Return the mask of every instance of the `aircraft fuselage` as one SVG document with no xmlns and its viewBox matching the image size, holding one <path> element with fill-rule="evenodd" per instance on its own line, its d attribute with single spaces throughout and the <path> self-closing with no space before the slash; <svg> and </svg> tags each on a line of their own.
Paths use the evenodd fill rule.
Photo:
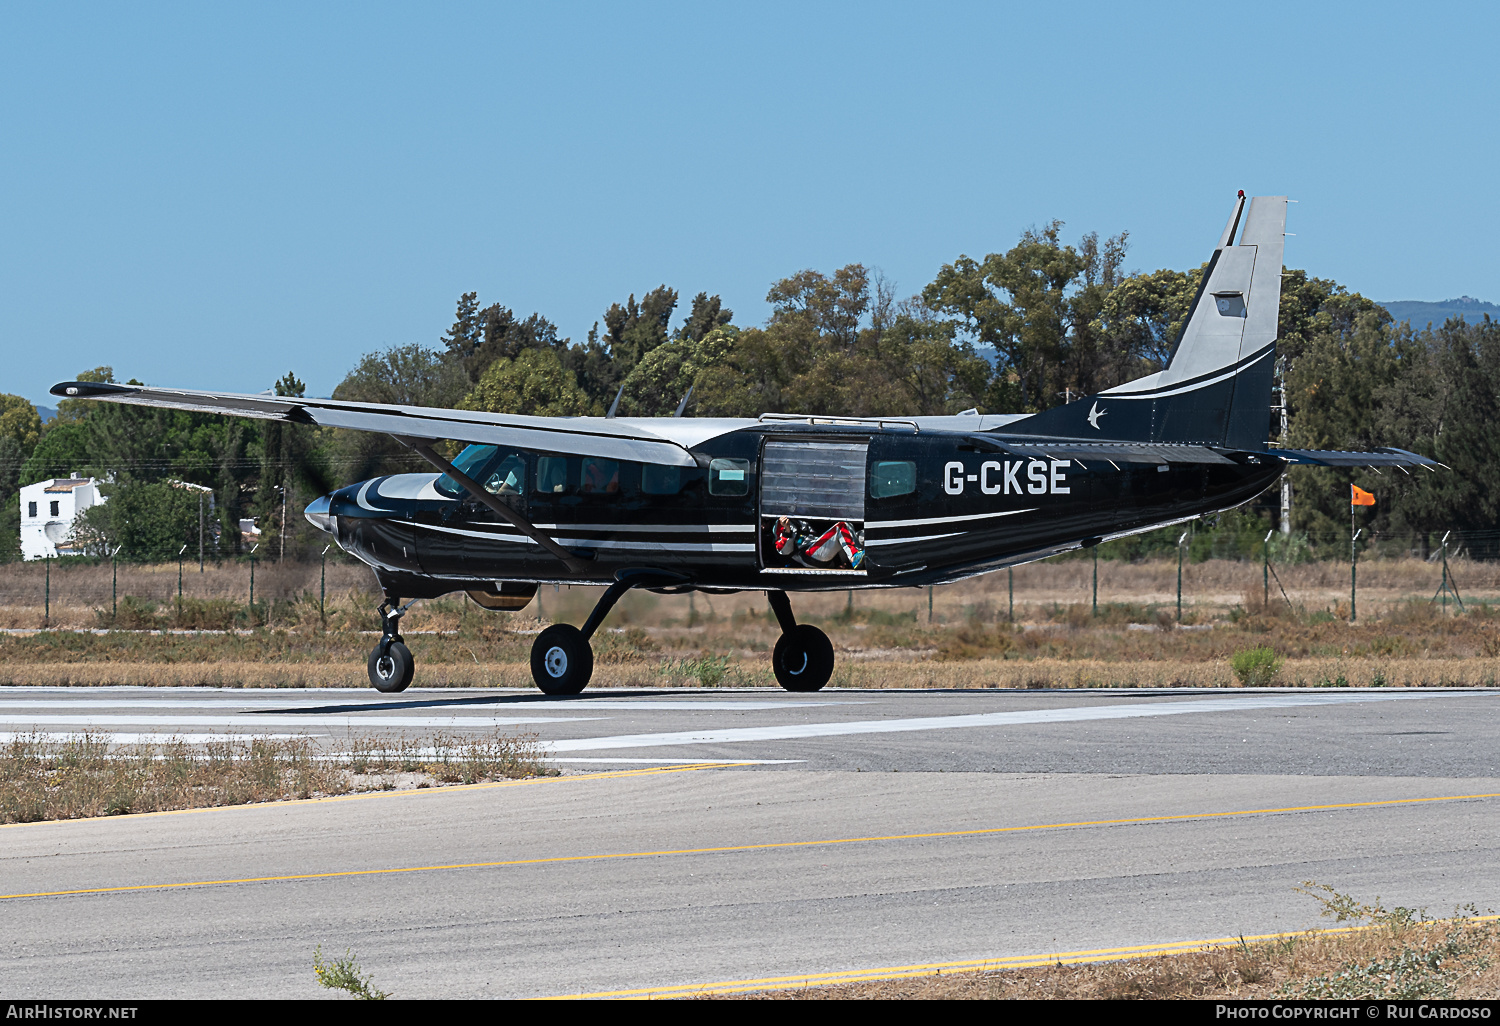
<svg viewBox="0 0 1500 1026">
<path fill-rule="evenodd" d="M 609 584 L 623 568 L 647 566 L 682 574 L 681 588 L 799 591 L 918 586 L 947 582 L 1241 504 L 1278 480 L 1282 463 L 1233 452 L 1216 463 L 1131 459 L 1017 456 L 1005 443 L 1037 440 L 948 432 L 896 432 L 825 426 L 760 425 L 725 434 L 691 450 L 698 466 L 681 468 L 500 448 L 474 465 L 474 478 L 505 476 L 492 491 L 511 508 L 589 564 L 583 575 L 572 573 L 533 540 L 436 474 L 404 474 L 361 482 L 333 493 L 327 510 L 341 546 L 379 571 L 398 593 L 422 598 L 507 581 Z M 776 523 L 784 516 L 817 530 L 844 522 L 863 556 L 855 567 L 845 558 L 823 567 L 790 560 L 776 550 Z"/>
</svg>

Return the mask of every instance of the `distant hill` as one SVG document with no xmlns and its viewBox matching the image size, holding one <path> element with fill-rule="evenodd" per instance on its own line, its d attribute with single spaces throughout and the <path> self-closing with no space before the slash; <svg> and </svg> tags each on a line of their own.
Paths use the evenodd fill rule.
<svg viewBox="0 0 1500 1026">
<path fill-rule="evenodd" d="M 56 416 L 57 412 L 56 409 L 36 405 L 36 409 L 42 421 L 46 423 Z"/>
<path fill-rule="evenodd" d="M 1494 320 L 1500 321 L 1500 306 L 1464 296 L 1440 302 L 1408 301 L 1383 302 L 1379 304 L 1387 310 L 1398 324 L 1409 320 L 1414 329 L 1421 330 L 1430 325 L 1439 326 L 1451 317 L 1460 317 L 1469 323 L 1479 323 L 1487 313 Z"/>
</svg>

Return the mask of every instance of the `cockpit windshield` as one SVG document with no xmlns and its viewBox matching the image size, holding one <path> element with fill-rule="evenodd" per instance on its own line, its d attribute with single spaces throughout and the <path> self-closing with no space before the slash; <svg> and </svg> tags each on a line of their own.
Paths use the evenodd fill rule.
<svg viewBox="0 0 1500 1026">
<path fill-rule="evenodd" d="M 466 476 L 483 484 L 493 493 L 499 494 L 497 488 L 488 488 L 486 472 L 500 454 L 499 447 L 492 445 L 476 445 L 468 445 L 453 462 L 455 468 Z M 454 497 L 459 497 L 465 494 L 463 487 L 447 474 L 442 474 L 434 485 L 440 493 Z M 508 454 L 518 465 L 520 461 L 512 454 Z"/>
</svg>

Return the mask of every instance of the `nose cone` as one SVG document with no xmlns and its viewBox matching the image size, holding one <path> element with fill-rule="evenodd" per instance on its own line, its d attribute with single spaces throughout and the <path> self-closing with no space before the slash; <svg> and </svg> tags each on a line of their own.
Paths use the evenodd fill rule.
<svg viewBox="0 0 1500 1026">
<path fill-rule="evenodd" d="M 335 517 L 330 514 L 330 496 L 325 495 L 316 499 L 306 507 L 304 514 L 306 518 L 312 525 L 325 532 L 336 535 L 337 531 Z"/>
</svg>

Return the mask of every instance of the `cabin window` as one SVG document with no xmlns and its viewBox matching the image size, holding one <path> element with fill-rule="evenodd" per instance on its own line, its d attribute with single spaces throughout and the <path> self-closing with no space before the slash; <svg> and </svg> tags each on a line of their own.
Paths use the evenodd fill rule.
<svg viewBox="0 0 1500 1026">
<path fill-rule="evenodd" d="M 727 459 L 721 458 L 711 460 L 709 471 L 709 491 L 712 496 L 743 496 L 748 494 L 749 480 L 749 461 L 741 459 Z"/>
<path fill-rule="evenodd" d="M 535 491 L 544 494 L 567 494 L 571 489 L 568 458 L 556 456 L 541 456 L 538 461 Z"/>
<path fill-rule="evenodd" d="M 31 518 L 36 518 L 38 514 L 38 508 L 36 502 L 33 501 L 28 503 L 28 516 Z"/>
<path fill-rule="evenodd" d="M 682 468 L 674 466 L 662 466 L 651 464 L 646 464 L 642 466 L 641 489 L 644 494 L 653 495 L 675 495 L 682 489 Z"/>
<path fill-rule="evenodd" d="M 582 458 L 579 485 L 579 494 L 618 494 L 620 490 L 620 461 L 591 457 Z"/>
<path fill-rule="evenodd" d="M 870 496 L 877 499 L 894 497 L 913 493 L 916 489 L 916 464 L 910 461 L 877 461 L 872 464 L 870 476 Z"/>
<path fill-rule="evenodd" d="M 622 490 L 622 466 L 620 461 L 596 457 L 543 456 L 538 459 L 535 493 L 552 496 L 573 495 L 618 495 Z"/>
</svg>

